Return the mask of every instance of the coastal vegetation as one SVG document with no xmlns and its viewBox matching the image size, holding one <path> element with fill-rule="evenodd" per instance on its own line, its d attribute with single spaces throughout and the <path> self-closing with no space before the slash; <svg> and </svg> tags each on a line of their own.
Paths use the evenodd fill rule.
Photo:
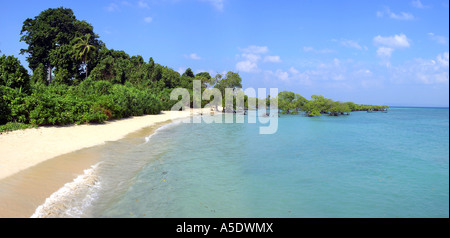
<svg viewBox="0 0 450 238">
<path fill-rule="evenodd" d="M 331 99 L 326 98 L 322 95 L 312 95 L 310 100 L 305 99 L 304 97 L 298 94 L 291 92 L 287 91 L 283 91 L 278 94 L 278 107 L 282 114 L 297 114 L 302 111 L 309 117 L 319 116 L 323 114 L 327 114 L 331 116 L 347 115 L 351 112 L 356 111 L 385 111 L 390 107 L 385 105 L 370 105 L 356 104 L 352 102 L 346 102 L 334 101 Z"/>
<path fill-rule="evenodd" d="M 189 68 L 182 74 L 168 67 L 157 63 L 150 57 L 146 63 L 141 55 L 130 56 L 125 51 L 110 49 L 99 38 L 91 24 L 83 20 L 78 20 L 71 9 L 61 8 L 43 10 L 38 16 L 24 20 L 19 39 L 29 47 L 21 50 L 20 54 L 25 54 L 31 74 L 27 70 L 16 57 L 3 55 L 0 58 L 0 131 L 26 128 L 45 125 L 59 125 L 93 123 L 101 123 L 108 120 L 151 114 L 158 114 L 163 110 L 169 110 L 177 102 L 170 99 L 170 94 L 174 88 L 182 87 L 189 90 L 191 97 L 191 106 L 194 99 L 192 90 L 194 80 L 201 80 L 201 92 L 215 88 L 224 95 L 225 88 L 242 88 L 242 80 L 239 74 L 231 71 L 213 76 L 206 72 L 195 74 Z M 323 114 L 335 115 L 347 114 L 352 111 L 371 110 L 384 110 L 386 106 L 359 105 L 351 102 L 336 102 L 319 95 L 313 95 L 310 101 L 298 94 L 285 91 L 278 94 L 280 112 L 288 114 L 297 114 L 302 111 L 308 116 L 317 116 Z M 201 102 L 202 107 L 212 100 L 208 99 Z M 244 103 L 248 107 L 247 96 Z M 226 103 L 222 99 L 222 107 Z"/>
</svg>

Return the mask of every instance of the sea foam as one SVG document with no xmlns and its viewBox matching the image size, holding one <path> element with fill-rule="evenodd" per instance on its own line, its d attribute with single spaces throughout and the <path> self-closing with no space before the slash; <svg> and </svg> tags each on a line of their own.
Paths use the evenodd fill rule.
<svg viewBox="0 0 450 238">
<path fill-rule="evenodd" d="M 93 201 L 96 199 L 101 186 L 97 172 L 98 165 L 103 162 L 100 162 L 83 171 L 84 173 L 65 185 L 46 199 L 44 203 L 37 208 L 31 218 L 43 218 L 66 217 L 72 217 L 74 218 L 86 215 L 86 209 L 91 206 Z"/>
</svg>

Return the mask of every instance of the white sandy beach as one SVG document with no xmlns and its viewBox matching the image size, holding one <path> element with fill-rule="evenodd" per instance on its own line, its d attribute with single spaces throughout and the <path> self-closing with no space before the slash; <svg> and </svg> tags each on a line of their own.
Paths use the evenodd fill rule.
<svg viewBox="0 0 450 238">
<path fill-rule="evenodd" d="M 190 116 L 194 112 L 190 111 L 177 112 L 171 111 L 165 111 L 160 114 L 129 118 L 108 122 L 104 124 L 92 125 L 78 125 L 58 127 L 41 127 L 4 133 L 0 135 L 0 180 L 55 157 L 61 155 L 79 150 L 85 148 L 102 144 L 108 141 L 116 141 L 137 130 L 162 122 Z"/>
</svg>

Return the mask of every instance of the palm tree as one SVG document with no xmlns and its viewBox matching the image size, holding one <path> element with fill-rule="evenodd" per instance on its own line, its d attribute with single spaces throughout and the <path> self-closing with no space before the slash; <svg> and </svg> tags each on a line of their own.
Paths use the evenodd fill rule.
<svg viewBox="0 0 450 238">
<path fill-rule="evenodd" d="M 92 56 L 92 54 L 97 48 L 89 43 L 91 36 L 92 35 L 88 34 L 86 36 L 80 37 L 75 38 L 75 42 L 76 42 L 73 48 L 76 54 L 76 58 L 77 60 L 81 60 L 85 67 L 86 79 L 88 75 L 88 62 Z"/>
</svg>

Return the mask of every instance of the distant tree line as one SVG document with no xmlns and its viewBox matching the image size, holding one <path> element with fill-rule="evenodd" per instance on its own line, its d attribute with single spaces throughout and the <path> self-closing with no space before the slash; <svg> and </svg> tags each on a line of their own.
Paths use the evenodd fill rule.
<svg viewBox="0 0 450 238">
<path fill-rule="evenodd" d="M 281 113 L 286 114 L 297 114 L 302 111 L 309 117 L 318 116 L 325 114 L 332 116 L 344 115 L 344 114 L 348 115 L 350 112 L 357 111 L 383 111 L 388 109 L 388 106 L 356 104 L 352 102 L 346 102 L 334 101 L 325 97 L 321 95 L 312 95 L 310 100 L 305 99 L 304 97 L 298 94 L 288 91 L 283 91 L 278 94 L 278 107 Z"/>
</svg>

